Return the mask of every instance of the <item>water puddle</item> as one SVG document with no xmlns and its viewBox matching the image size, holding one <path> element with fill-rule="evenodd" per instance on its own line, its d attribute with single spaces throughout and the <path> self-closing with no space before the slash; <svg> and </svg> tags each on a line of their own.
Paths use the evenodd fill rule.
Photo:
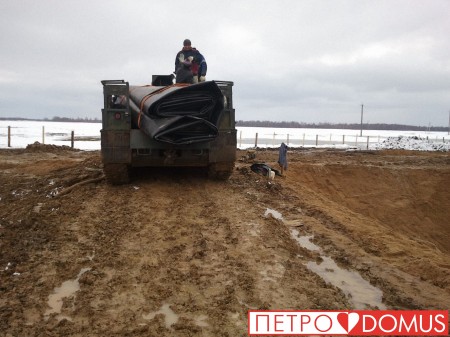
<svg viewBox="0 0 450 337">
<path fill-rule="evenodd" d="M 309 262 L 306 264 L 307 268 L 323 278 L 327 282 L 341 289 L 350 300 L 356 309 L 368 309 L 369 306 L 376 306 L 382 310 L 386 309 L 385 305 L 382 302 L 382 291 L 379 289 L 371 285 L 367 280 L 363 279 L 359 273 L 341 268 L 329 257 L 325 256 L 321 256 L 322 260 L 321 262 Z"/>
<path fill-rule="evenodd" d="M 341 289 L 356 309 L 366 309 L 371 306 L 381 309 L 386 309 L 385 305 L 382 302 L 382 291 L 379 289 L 373 286 L 358 273 L 354 271 L 344 269 L 340 267 L 330 257 L 320 254 L 321 262 L 311 261 L 306 264 L 307 268 L 317 274 L 327 282 Z M 298 242 L 300 246 L 311 251 L 320 252 L 322 251 L 320 247 L 310 241 L 313 237 L 312 235 L 300 236 L 298 230 L 292 228 L 291 232 L 291 236 Z"/>
<path fill-rule="evenodd" d="M 179 316 L 170 308 L 170 304 L 163 304 L 160 310 L 154 312 L 150 312 L 149 314 L 143 316 L 144 319 L 149 320 L 153 319 L 156 315 L 161 314 L 165 315 L 165 322 L 166 328 L 170 329 L 173 324 L 177 323 Z"/>
<path fill-rule="evenodd" d="M 383 294 L 381 290 L 373 286 L 358 273 L 354 271 L 344 269 L 338 266 L 333 259 L 320 253 L 321 262 L 311 261 L 306 264 L 307 268 L 317 274 L 327 282 L 341 289 L 356 309 L 366 309 L 370 307 L 377 307 L 380 309 L 386 309 L 386 307 L 382 302 L 382 296 Z M 302 247 L 310 251 L 322 253 L 321 247 L 311 242 L 313 235 L 301 235 L 297 229 L 291 229 L 291 237 Z M 270 213 L 275 218 L 284 221 L 281 213 L 277 211 L 267 208 L 264 215 L 267 217 Z"/>
<path fill-rule="evenodd" d="M 301 236 L 298 230 L 296 229 L 292 229 L 291 232 L 291 236 L 297 241 L 300 246 L 308 250 L 313 251 L 319 251 L 322 249 L 321 248 L 309 240 L 313 239 L 313 235 L 311 235 Z"/>
<path fill-rule="evenodd" d="M 75 279 L 66 281 L 62 283 L 60 287 L 56 287 L 51 295 L 49 295 L 48 302 L 48 306 L 51 308 L 45 311 L 44 317 L 47 320 L 51 314 L 55 313 L 60 314 L 62 309 L 63 303 L 63 299 L 71 296 L 75 294 L 80 288 L 79 280 L 82 275 L 86 272 L 92 268 L 82 268 Z M 70 317 L 59 315 L 57 317 L 58 320 L 66 319 L 71 320 Z"/>
</svg>

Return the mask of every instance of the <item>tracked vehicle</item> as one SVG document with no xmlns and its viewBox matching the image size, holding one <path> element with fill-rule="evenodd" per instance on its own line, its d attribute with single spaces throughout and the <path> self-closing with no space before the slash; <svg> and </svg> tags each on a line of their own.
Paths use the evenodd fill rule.
<svg viewBox="0 0 450 337">
<path fill-rule="evenodd" d="M 232 90 L 233 82 L 225 81 L 212 81 L 189 85 L 177 85 L 172 83 L 172 77 L 164 75 L 153 75 L 151 86 L 132 87 L 124 80 L 103 80 L 104 107 L 102 111 L 101 152 L 104 171 L 107 181 L 112 184 L 127 184 L 130 180 L 130 168 L 135 167 L 203 167 L 207 169 L 209 177 L 216 179 L 227 179 L 232 173 L 236 156 L 236 144 L 235 111 L 233 107 Z"/>
</svg>

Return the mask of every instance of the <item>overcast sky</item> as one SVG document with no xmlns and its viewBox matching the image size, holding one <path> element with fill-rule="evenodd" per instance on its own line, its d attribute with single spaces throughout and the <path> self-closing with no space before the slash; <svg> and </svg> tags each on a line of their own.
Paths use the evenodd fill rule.
<svg viewBox="0 0 450 337">
<path fill-rule="evenodd" d="M 207 80 L 228 80 L 234 82 L 234 104 L 237 119 L 309 122 L 330 122 L 359 123 L 361 107 L 364 103 L 364 122 L 448 126 L 450 106 L 450 0 L 341 0 L 282 0 L 276 1 L 254 0 L 199 0 L 195 1 L 161 0 L 124 1 L 110 0 L 52 0 L 0 0 L 0 117 L 51 118 L 55 116 L 100 118 L 103 101 L 101 79 L 124 79 L 132 85 L 150 84 L 152 74 L 169 74 L 174 71 L 175 54 L 181 49 L 183 40 L 189 38 L 205 57 L 208 65 Z"/>
</svg>

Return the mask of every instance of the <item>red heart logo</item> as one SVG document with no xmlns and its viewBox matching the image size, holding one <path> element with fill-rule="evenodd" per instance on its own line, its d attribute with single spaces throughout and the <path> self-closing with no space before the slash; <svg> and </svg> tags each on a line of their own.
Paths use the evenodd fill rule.
<svg viewBox="0 0 450 337">
<path fill-rule="evenodd" d="M 348 332 L 346 333 L 350 333 L 353 328 L 355 327 L 359 320 L 359 314 L 354 312 L 350 313 L 346 312 L 348 313 L 339 313 L 337 316 L 338 321 L 343 328 Z"/>
</svg>

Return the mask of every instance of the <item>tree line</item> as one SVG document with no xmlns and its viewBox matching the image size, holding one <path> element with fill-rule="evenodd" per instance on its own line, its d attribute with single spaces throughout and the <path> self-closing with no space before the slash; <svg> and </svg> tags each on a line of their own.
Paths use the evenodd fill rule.
<svg viewBox="0 0 450 337">
<path fill-rule="evenodd" d="M 56 116 L 51 119 L 44 118 L 44 120 L 50 121 L 61 122 L 101 122 L 101 119 L 96 118 L 98 117 L 93 118 L 89 118 L 87 117 L 83 118 L 79 117 L 77 118 L 59 117 Z"/>
<path fill-rule="evenodd" d="M 273 122 L 275 121 L 247 121 L 239 120 L 235 123 L 239 126 L 248 127 L 259 127 L 282 128 L 297 128 L 320 129 L 344 129 L 361 130 L 361 124 L 355 123 L 330 123 L 326 122 L 314 123 L 307 123 L 291 121 Z M 417 126 L 398 124 L 374 123 L 367 123 L 362 125 L 363 130 L 397 130 L 420 131 L 448 131 L 448 127 L 430 126 Z"/>
</svg>

